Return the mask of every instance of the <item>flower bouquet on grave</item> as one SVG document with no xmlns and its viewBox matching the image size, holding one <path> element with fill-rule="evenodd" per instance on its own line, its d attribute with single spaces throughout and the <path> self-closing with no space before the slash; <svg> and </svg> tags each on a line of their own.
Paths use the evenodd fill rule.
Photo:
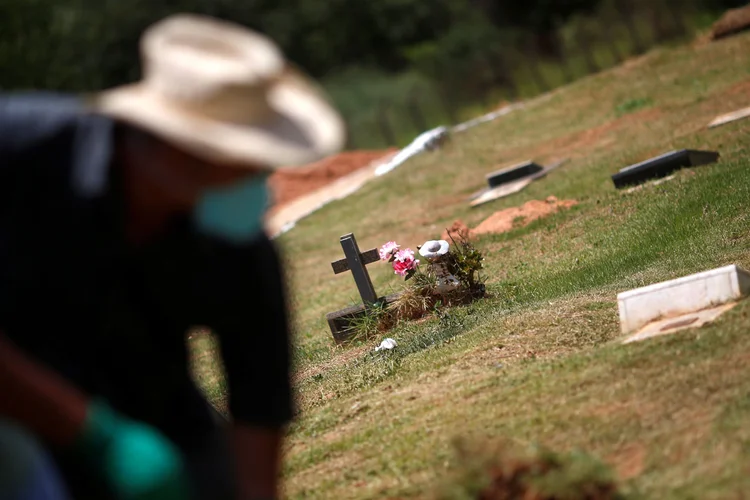
<svg viewBox="0 0 750 500">
<path fill-rule="evenodd" d="M 451 236 L 452 245 L 443 240 L 431 240 L 417 247 L 420 253 L 427 261 L 429 265 L 425 273 L 419 273 L 424 279 L 417 280 L 423 285 L 427 281 L 434 281 L 435 289 L 446 293 L 452 290 L 469 292 L 474 298 L 484 296 L 485 287 L 483 281 L 479 274 L 483 266 L 484 257 L 478 249 L 465 238 L 460 238 L 458 242 Z M 420 261 L 415 258 L 414 251 L 408 248 L 402 250 L 400 245 L 394 241 L 388 241 L 379 250 L 379 256 L 382 261 L 386 261 L 392 264 L 394 272 L 408 280 L 418 273 Z"/>
<path fill-rule="evenodd" d="M 404 277 L 405 281 L 413 277 L 417 271 L 420 261 L 416 259 L 413 251 L 409 248 L 400 251 L 400 246 L 394 241 L 389 241 L 380 248 L 379 253 L 380 259 L 391 263 L 395 274 Z"/>
<path fill-rule="evenodd" d="M 479 251 L 466 241 L 454 242 L 452 249 L 447 241 L 440 240 L 436 241 L 431 240 L 418 247 L 418 251 L 426 260 L 428 264 L 423 271 L 414 251 L 409 248 L 403 249 L 394 241 L 388 241 L 378 251 L 380 260 L 390 263 L 396 275 L 403 277 L 405 282 L 411 279 L 403 288 L 396 300 L 384 307 L 370 309 L 376 312 L 356 327 L 368 336 L 374 331 L 378 332 L 387 330 L 401 320 L 418 319 L 441 307 L 465 303 L 484 296 L 484 283 L 477 273 L 482 267 L 483 257 Z"/>
<path fill-rule="evenodd" d="M 414 251 L 408 248 L 402 250 L 399 244 L 394 241 L 388 241 L 379 250 L 380 259 L 391 264 L 395 274 L 404 277 L 404 281 L 416 278 L 404 286 L 397 299 L 388 306 L 388 314 L 389 326 L 396 324 L 399 320 L 418 319 L 434 308 L 436 302 L 433 291 L 435 279 L 428 270 L 425 274 L 420 271 L 420 262 L 415 256 Z"/>
<path fill-rule="evenodd" d="M 402 250 L 399 244 L 394 241 L 387 242 L 379 250 L 380 259 L 391 263 L 395 273 L 408 280 L 415 276 L 419 277 L 411 288 L 418 288 L 422 295 L 440 295 L 443 302 L 464 302 L 483 297 L 486 289 L 479 272 L 483 267 L 483 254 L 465 238 L 461 238 L 457 241 L 451 237 L 452 245 L 443 240 L 430 240 L 417 247 L 420 255 L 424 257 L 429 264 L 424 272 L 419 271 L 420 261 L 416 259 L 413 251 L 409 248 Z"/>
</svg>

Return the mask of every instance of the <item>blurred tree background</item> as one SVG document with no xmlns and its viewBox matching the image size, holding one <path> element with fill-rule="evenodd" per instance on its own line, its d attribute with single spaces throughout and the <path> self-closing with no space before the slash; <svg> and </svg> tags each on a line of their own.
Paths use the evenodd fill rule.
<svg viewBox="0 0 750 500">
<path fill-rule="evenodd" d="M 349 122 L 352 146 L 377 147 L 404 142 L 417 133 L 440 122 L 450 122 L 496 106 L 501 100 L 527 97 L 612 65 L 655 44 L 686 36 L 713 20 L 722 10 L 747 3 L 739 0 L 230 0 L 0 0 L 0 89 L 43 89 L 86 92 L 136 80 L 139 76 L 138 39 L 145 27 L 174 11 L 201 13 L 236 22 L 268 34 L 280 45 L 288 57 L 324 83 Z"/>
</svg>

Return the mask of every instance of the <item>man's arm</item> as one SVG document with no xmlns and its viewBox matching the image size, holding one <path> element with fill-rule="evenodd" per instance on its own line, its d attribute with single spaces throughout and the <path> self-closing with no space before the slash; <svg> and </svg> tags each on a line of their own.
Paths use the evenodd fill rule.
<svg viewBox="0 0 750 500">
<path fill-rule="evenodd" d="M 8 416 L 24 424 L 34 433 L 52 444 L 63 447 L 70 445 L 80 433 L 86 419 L 88 401 L 84 395 L 51 371 L 32 361 L 4 336 L 0 333 L 0 395 L 0 415 Z"/>
<path fill-rule="evenodd" d="M 7 94 L 0 94 L 0 168 L 6 166 L 12 157 L 37 142 L 55 134 L 62 125 L 81 112 L 81 104 L 79 99 L 72 95 L 36 91 Z"/>
<path fill-rule="evenodd" d="M 115 495 L 123 500 L 187 500 L 191 498 L 190 487 L 184 472 L 181 454 L 175 446 L 154 429 L 124 417 L 102 402 L 89 400 L 85 395 L 52 371 L 30 359 L 4 336 L 0 334 L 0 415 L 14 419 L 44 441 L 67 451 L 108 484 Z"/>
<path fill-rule="evenodd" d="M 205 293 L 203 305 L 210 306 L 210 320 L 208 324 L 218 334 L 223 359 L 227 374 L 230 400 L 229 407 L 234 423 L 232 433 L 237 463 L 241 500 L 269 499 L 277 497 L 280 471 L 281 447 L 285 426 L 292 418 L 292 396 L 290 376 L 290 358 L 289 331 L 283 278 L 281 272 L 279 258 L 272 243 L 265 238 L 245 251 L 226 249 L 204 269 L 200 290 Z"/>
<path fill-rule="evenodd" d="M 6 415 L 22 422 L 39 436 L 56 445 L 68 445 L 84 423 L 88 401 L 87 397 L 52 371 L 30 359 L 5 336 L 0 331 L 0 394 L 4 395 L 0 403 L 0 415 Z M 0 94 L 0 195 L 0 202 L 6 200 L 14 188 L 12 181 L 19 172 L 16 167 L 25 166 L 27 154 L 45 146 L 45 141 L 59 132 L 61 128 L 80 112 L 80 102 L 75 96 L 46 92 L 23 92 L 25 93 Z"/>
<path fill-rule="evenodd" d="M 238 422 L 234 424 L 232 431 L 232 440 L 235 451 L 235 457 L 237 464 L 237 474 L 240 491 L 241 499 L 245 500 L 262 499 L 273 499 L 278 497 L 278 489 L 277 485 L 280 474 L 281 453 L 280 453 L 283 434 L 281 428 L 263 428 Z"/>
</svg>

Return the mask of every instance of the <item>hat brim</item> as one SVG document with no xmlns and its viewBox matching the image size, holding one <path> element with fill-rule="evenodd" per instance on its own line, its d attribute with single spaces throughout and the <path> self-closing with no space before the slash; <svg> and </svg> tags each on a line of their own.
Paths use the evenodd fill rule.
<svg viewBox="0 0 750 500">
<path fill-rule="evenodd" d="M 93 96 L 89 101 L 92 111 L 141 128 L 182 149 L 204 159 L 234 166 L 263 167 L 270 169 L 279 169 L 306 164 L 338 152 L 345 143 L 345 126 L 340 116 L 311 82 L 301 76 L 287 74 L 269 90 L 268 98 L 272 111 L 271 115 L 261 123 L 242 124 L 217 121 L 186 110 L 163 98 L 141 83 L 119 87 Z"/>
</svg>

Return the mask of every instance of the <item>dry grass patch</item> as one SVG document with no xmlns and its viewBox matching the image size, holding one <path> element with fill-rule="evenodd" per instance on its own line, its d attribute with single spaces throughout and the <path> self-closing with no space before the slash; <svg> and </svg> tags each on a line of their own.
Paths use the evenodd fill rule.
<svg viewBox="0 0 750 500">
<path fill-rule="evenodd" d="M 651 498 L 730 498 L 750 489 L 750 447 L 749 306 L 743 302 L 710 326 L 639 344 L 618 346 L 616 292 L 730 263 L 750 266 L 750 220 L 746 208 L 750 198 L 749 121 L 706 131 L 704 126 L 717 114 L 745 105 L 742 91 L 749 83 L 750 35 L 740 35 L 715 44 L 655 51 L 633 63 L 577 82 L 520 111 L 462 134 L 440 151 L 419 156 L 392 173 L 367 184 L 357 195 L 331 204 L 306 219 L 281 239 L 290 265 L 296 333 L 295 356 L 301 415 L 291 430 L 285 464 L 286 490 L 290 498 L 358 498 L 425 497 L 458 465 L 450 445 L 454 435 L 484 439 L 509 437 L 521 442 L 540 442 L 562 452 L 580 447 L 614 465 L 627 480 L 626 486 Z M 358 300 L 352 279 L 332 274 L 329 262 L 340 257 L 339 235 L 354 231 L 363 250 L 394 239 L 412 247 L 440 233 L 457 217 L 473 226 L 492 212 L 550 196 L 581 201 L 576 207 L 503 234 L 480 238 L 476 244 L 485 253 L 490 299 L 395 328 L 388 333 L 400 343 L 392 353 L 373 353 L 369 343 L 342 350 L 334 348 L 323 315 Z M 557 147 L 576 159 L 514 196 L 471 211 L 459 198 L 484 184 L 484 174 L 501 162 L 558 153 Z M 624 166 L 662 152 L 683 147 L 720 150 L 720 163 L 678 173 L 673 180 L 626 195 L 613 189 L 609 175 Z M 388 266 L 370 268 L 376 290 L 385 295 L 395 281 Z M 214 377 L 198 374 L 211 397 L 223 398 L 223 387 Z M 192 343 L 198 352 L 214 347 L 197 337 Z"/>
</svg>

